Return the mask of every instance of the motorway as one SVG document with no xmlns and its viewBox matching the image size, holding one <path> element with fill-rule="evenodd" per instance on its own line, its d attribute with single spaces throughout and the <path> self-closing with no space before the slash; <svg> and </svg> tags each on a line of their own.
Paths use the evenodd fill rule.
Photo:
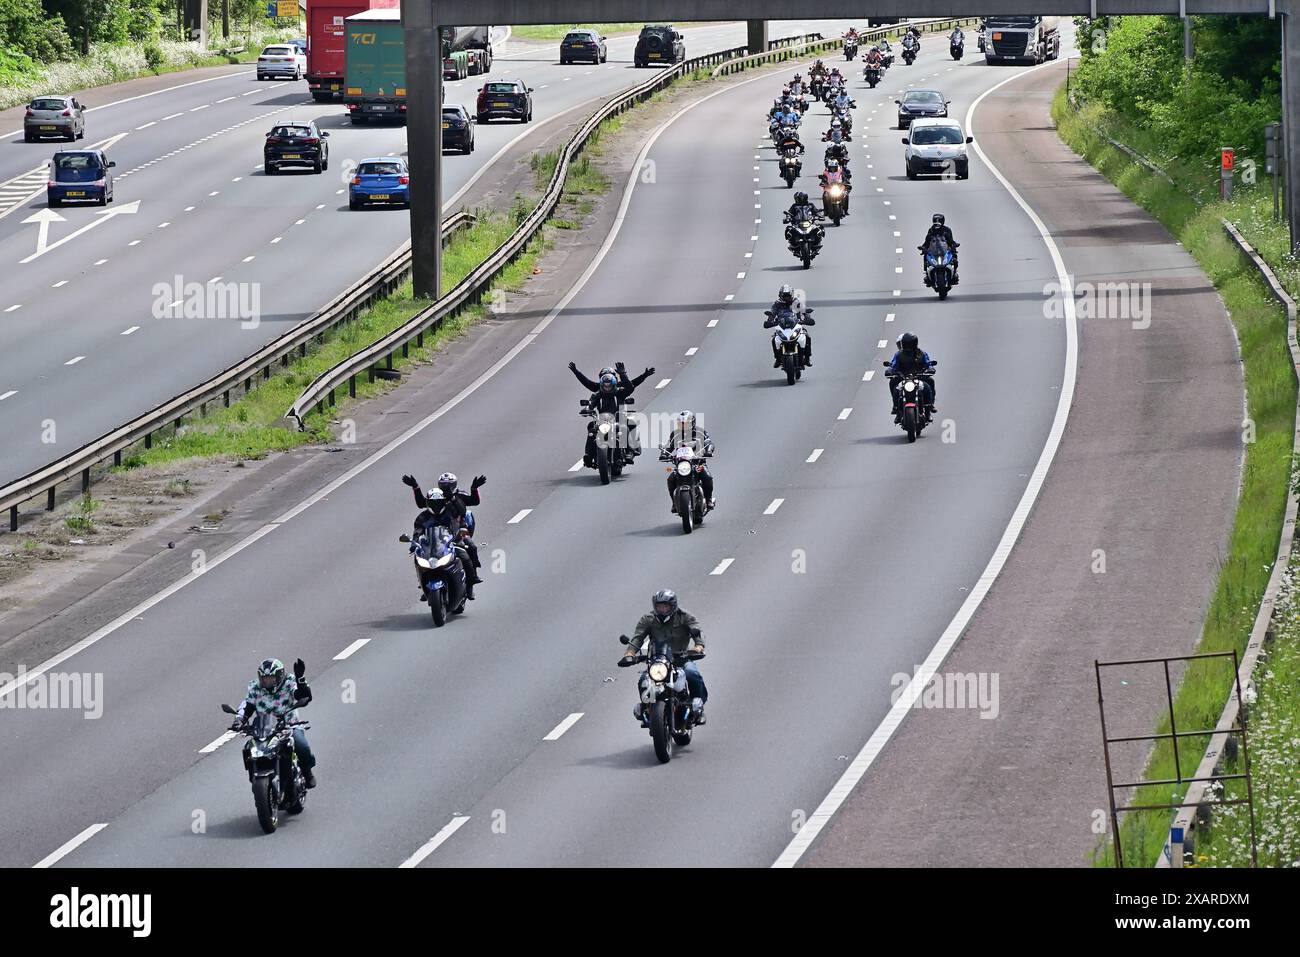
<svg viewBox="0 0 1300 957">
<path fill-rule="evenodd" d="M 98 866 L 402 865 L 771 865 L 890 708 L 891 677 L 923 661 L 992 556 L 1046 443 L 1073 368 L 1065 320 L 1044 316 L 1045 288 L 1058 277 L 1039 230 L 975 155 L 969 182 L 906 181 L 892 99 L 909 85 L 942 87 L 960 120 L 979 95 L 1021 70 L 987 69 L 973 52 L 959 65 L 931 38 L 916 66 L 897 65 L 876 92 L 855 76 L 854 215 L 829 232 L 823 254 L 804 272 L 785 249 L 779 215 L 791 196 L 778 179 L 761 119 L 785 70 L 739 81 L 682 112 L 646 145 L 657 175 L 629 192 L 619 231 L 565 309 L 539 323 L 468 392 L 253 536 L 178 589 L 124 616 L 58 668 L 104 674 L 105 715 L 93 722 L 72 711 L 10 711 L 0 729 L 0 762 L 19 769 L 0 796 L 0 864 Z M 574 466 L 583 429 L 565 363 L 590 372 L 615 359 L 659 369 L 637 395 L 642 412 L 694 409 L 715 437 L 718 510 L 688 539 L 670 512 L 661 469 L 649 456 L 608 489 Z M 304 813 L 271 839 L 258 832 L 236 744 L 222 743 L 218 702 L 235 700 L 263 656 L 307 659 L 317 697 L 308 712 L 321 783 Z M 657 587 L 674 587 L 705 626 L 710 723 L 665 767 L 631 716 L 635 670 L 617 670 L 618 634 L 630 630 Z M 433 632 L 396 535 L 409 524 L 410 502 L 396 477 L 410 471 L 429 481 L 443 469 L 490 476 L 478 514 L 488 580 L 467 615 Z M 912 447 L 891 422 L 880 364 L 906 328 L 940 361 L 937 423 Z M 803 288 L 816 311 L 814 367 L 792 388 L 772 368 L 761 312 L 784 280 Z M 943 209 L 962 244 L 963 281 L 944 304 L 921 285 L 915 247 L 933 211 Z M 1011 341 L 1023 359 L 1014 377 L 995 375 Z M 819 106 L 804 125 L 815 135 L 827 122 Z M 814 147 L 801 186 L 815 187 Z"/>
<path fill-rule="evenodd" d="M 116 103 L 109 91 L 89 91 L 85 146 L 104 144 L 116 165 L 115 203 L 106 208 L 63 208 L 49 230 L 49 247 L 37 257 L 38 224 L 23 222 L 45 206 L 43 165 L 61 144 L 24 144 L 19 127 L 0 132 L 0 264 L 5 277 L 0 296 L 0 432 L 6 439 L 0 484 L 29 473 L 234 364 L 309 316 L 409 239 L 409 215 L 399 210 L 348 211 L 345 186 L 354 164 L 365 157 L 405 152 L 405 128 L 349 125 L 341 106 L 313 103 L 303 82 L 258 82 L 248 65 L 195 81 L 178 76 L 176 86 Z M 647 78 L 632 66 L 633 35 L 610 39 L 608 64 L 559 66 L 554 45 L 506 44 L 489 77 L 518 77 L 534 88 L 535 119 L 529 126 L 499 121 L 476 128 L 476 152 L 468 156 L 447 154 L 444 171 L 448 208 L 474 205 L 490 192 L 475 178 L 492 164 L 525 151 L 524 136 L 535 144 L 548 120 L 578 121 L 610 95 Z M 319 177 L 306 171 L 285 172 L 272 185 L 261 170 L 261 144 L 272 123 L 313 120 L 330 133 L 330 169 Z M 154 287 L 173 288 L 180 284 L 237 283 L 260 294 L 258 322 L 234 316 L 193 319 L 157 317 L 174 299 Z M 685 28 L 689 56 L 745 44 L 743 23 Z M 480 77 L 447 84 L 448 101 L 472 104 Z M 772 22 L 771 37 L 810 33 L 812 23 Z"/>
</svg>

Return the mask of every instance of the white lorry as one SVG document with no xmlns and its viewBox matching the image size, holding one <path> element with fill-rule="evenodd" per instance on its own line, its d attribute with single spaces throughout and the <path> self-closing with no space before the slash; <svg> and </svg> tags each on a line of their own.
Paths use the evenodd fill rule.
<svg viewBox="0 0 1300 957">
<path fill-rule="evenodd" d="M 983 27 L 983 47 L 986 63 L 1011 62 L 1027 62 L 1038 63 L 1057 58 L 1060 52 L 1059 16 L 1029 16 L 997 15 L 985 17 Z"/>
</svg>

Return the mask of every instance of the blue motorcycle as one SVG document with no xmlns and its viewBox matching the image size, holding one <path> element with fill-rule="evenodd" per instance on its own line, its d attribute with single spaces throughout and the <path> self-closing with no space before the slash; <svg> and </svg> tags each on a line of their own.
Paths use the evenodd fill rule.
<svg viewBox="0 0 1300 957">
<path fill-rule="evenodd" d="M 428 603 L 435 627 L 443 627 L 449 615 L 463 613 L 467 597 L 467 568 L 469 564 L 469 555 L 456 541 L 449 529 L 442 525 L 422 524 L 417 519 L 417 530 L 414 540 L 404 533 L 398 541 L 409 544 L 422 599 Z M 473 521 L 472 515 L 467 515 L 467 527 L 472 535 Z"/>
</svg>

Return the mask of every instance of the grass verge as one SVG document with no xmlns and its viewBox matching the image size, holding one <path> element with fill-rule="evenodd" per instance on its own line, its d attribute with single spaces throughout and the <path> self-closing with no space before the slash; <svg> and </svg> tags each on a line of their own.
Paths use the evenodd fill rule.
<svg viewBox="0 0 1300 957">
<path fill-rule="evenodd" d="M 1052 113 L 1062 140 L 1165 225 L 1195 259 L 1220 292 L 1236 329 L 1244 366 L 1248 423 L 1242 432 L 1251 431 L 1228 554 L 1221 566 L 1196 652 L 1243 651 L 1276 555 L 1290 479 L 1296 390 L 1286 338 L 1286 314 L 1222 229 L 1220 220 L 1253 222 L 1260 203 L 1259 190 L 1244 190 L 1233 203 L 1211 202 L 1200 205 L 1179 188 L 1158 177 L 1106 141 L 1101 130 L 1120 142 L 1130 142 L 1118 121 L 1093 104 L 1075 112 L 1061 90 L 1054 99 Z M 1218 662 L 1192 665 L 1184 673 L 1175 698 L 1175 716 L 1180 729 L 1214 727 L 1231 687 L 1231 667 Z M 1172 811 L 1130 812 L 1120 824 L 1127 866 L 1155 864 L 1167 838 Z M 1176 777 L 1173 749 L 1161 741 L 1150 753 L 1144 777 L 1153 781 Z M 1159 804 L 1182 799 L 1183 789 L 1149 785 L 1137 788 L 1132 804 Z M 1193 775 L 1208 739 L 1189 738 L 1180 743 L 1178 763 L 1184 776 Z M 1113 867 L 1113 850 L 1108 842 L 1098 848 L 1094 863 Z M 1189 174 L 1185 169 L 1169 168 L 1176 182 Z M 1295 817 L 1290 822 L 1272 821 L 1270 826 L 1295 828 Z M 1167 716 L 1158 723 L 1158 734 L 1170 730 Z M 1261 241 L 1261 253 L 1270 246 Z"/>
</svg>

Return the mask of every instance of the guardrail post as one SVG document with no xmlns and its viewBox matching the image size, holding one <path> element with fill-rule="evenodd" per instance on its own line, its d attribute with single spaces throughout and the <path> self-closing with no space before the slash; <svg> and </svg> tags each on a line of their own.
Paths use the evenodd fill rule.
<svg viewBox="0 0 1300 957">
<path fill-rule="evenodd" d="M 307 350 L 306 342 L 305 341 L 299 344 L 299 358 L 305 358 Z M 351 320 L 356 317 L 350 317 L 348 321 L 353 321 Z"/>
<path fill-rule="evenodd" d="M 251 388 L 252 378 L 250 377 L 244 380 L 244 388 L 245 394 L 251 393 Z"/>
<path fill-rule="evenodd" d="M 90 488 L 90 470 L 88 466 L 82 473 L 82 491 L 83 495 L 89 494 Z"/>
<path fill-rule="evenodd" d="M 372 365 L 367 368 L 368 378 L 368 382 L 373 383 L 375 379 L 375 367 Z"/>
<path fill-rule="evenodd" d="M 356 398 L 356 375 L 350 376 L 348 381 L 349 389 L 349 398 Z"/>
<path fill-rule="evenodd" d="M 409 358 L 409 343 L 403 343 L 402 348 L 402 355 L 404 359 Z"/>
<path fill-rule="evenodd" d="M 223 393 L 223 403 L 225 408 L 230 408 L 230 390 L 225 390 Z"/>
<path fill-rule="evenodd" d="M 417 335 L 417 348 L 423 348 L 424 344 L 424 332 L 422 329 Z"/>
<path fill-rule="evenodd" d="M 263 379 L 268 381 L 271 376 L 271 364 L 269 364 L 263 368 Z"/>
<path fill-rule="evenodd" d="M 332 408 L 336 405 L 335 391 L 332 387 L 328 394 L 328 406 Z"/>
<path fill-rule="evenodd" d="M 146 450 L 152 449 L 152 432 L 147 432 L 144 437 Z"/>
<path fill-rule="evenodd" d="M 47 498 L 46 511 L 53 511 L 55 507 L 55 496 L 56 492 L 55 487 L 51 486 L 47 492 Z"/>
<path fill-rule="evenodd" d="M 122 459 L 121 456 L 122 455 L 121 450 L 114 451 L 114 467 L 120 467 Z"/>
<path fill-rule="evenodd" d="M 10 528 L 10 532 L 16 532 L 18 529 L 18 509 L 17 505 L 12 505 L 9 510 Z"/>
</svg>

